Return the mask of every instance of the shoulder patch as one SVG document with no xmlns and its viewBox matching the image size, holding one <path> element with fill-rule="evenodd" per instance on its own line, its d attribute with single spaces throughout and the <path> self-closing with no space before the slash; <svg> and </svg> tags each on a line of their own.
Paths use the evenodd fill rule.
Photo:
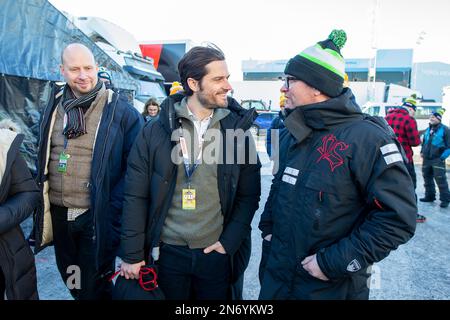
<svg viewBox="0 0 450 320">
<path fill-rule="evenodd" d="M 395 143 L 391 143 L 386 145 L 385 145 L 380 148 L 381 151 L 383 155 L 394 152 L 399 152 L 399 150 Z"/>
<path fill-rule="evenodd" d="M 395 153 L 384 157 L 384 159 L 387 165 L 389 165 L 393 163 L 399 162 L 403 162 L 403 159 L 400 153 Z"/>
<path fill-rule="evenodd" d="M 399 149 L 395 143 L 390 143 L 380 147 L 380 150 L 382 154 L 387 165 L 398 162 L 403 162 L 403 158 L 401 154 Z"/>
</svg>

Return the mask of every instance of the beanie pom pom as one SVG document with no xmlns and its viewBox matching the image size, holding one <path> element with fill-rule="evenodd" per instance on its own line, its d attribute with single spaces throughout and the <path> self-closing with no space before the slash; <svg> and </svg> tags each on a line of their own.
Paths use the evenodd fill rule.
<svg viewBox="0 0 450 320">
<path fill-rule="evenodd" d="M 334 29 L 330 34 L 328 37 L 335 45 L 339 50 L 343 48 L 347 40 L 347 36 L 344 30 L 340 30 Z"/>
</svg>

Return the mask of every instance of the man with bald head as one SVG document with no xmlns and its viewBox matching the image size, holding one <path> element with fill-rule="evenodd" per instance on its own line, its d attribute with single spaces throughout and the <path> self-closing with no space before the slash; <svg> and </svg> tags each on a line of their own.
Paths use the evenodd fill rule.
<svg viewBox="0 0 450 320">
<path fill-rule="evenodd" d="M 36 213 L 35 226 L 36 252 L 53 243 L 58 269 L 73 297 L 78 300 L 107 299 L 111 298 L 111 285 L 107 278 L 114 270 L 114 262 L 119 239 L 123 192 L 123 184 L 128 153 L 143 122 L 140 114 L 121 97 L 106 87 L 97 77 L 98 68 L 91 50 L 81 43 L 71 43 L 62 51 L 60 71 L 67 83 L 58 90 L 56 86 L 43 113 L 40 127 L 37 181 L 41 190 L 41 204 Z"/>
</svg>

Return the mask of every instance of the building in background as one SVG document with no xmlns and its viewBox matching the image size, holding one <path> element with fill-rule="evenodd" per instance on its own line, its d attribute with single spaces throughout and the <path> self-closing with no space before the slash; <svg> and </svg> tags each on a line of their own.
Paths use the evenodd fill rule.
<svg viewBox="0 0 450 320">
<path fill-rule="evenodd" d="M 376 74 L 375 78 L 377 82 L 383 82 L 387 84 L 394 84 L 409 88 L 410 88 L 413 65 L 413 49 L 383 49 L 377 51 L 376 64 Z M 351 82 L 366 82 L 368 78 L 370 59 L 346 59 L 346 71 Z"/>
<path fill-rule="evenodd" d="M 439 62 L 426 62 L 424 63 L 420 63 L 414 64 L 414 69 L 413 78 L 415 77 L 416 88 L 421 92 L 424 98 L 428 99 L 432 99 L 438 102 L 443 102 L 443 93 L 446 89 L 444 87 L 450 86 L 450 64 Z M 449 114 L 450 110 L 447 110 Z"/>
<path fill-rule="evenodd" d="M 288 60 L 243 60 L 242 63 L 243 81 L 276 81 L 280 77 L 284 75 L 284 69 L 286 64 Z"/>
<path fill-rule="evenodd" d="M 437 102 L 442 102 L 442 97 L 443 87 L 450 85 L 450 64 L 435 62 L 413 63 L 413 49 L 381 49 L 377 51 L 376 64 L 376 73 L 374 89 L 374 100 L 384 102 L 397 102 L 414 92 L 418 92 L 420 96 L 427 100 L 433 100 Z M 272 82 L 277 80 L 282 76 L 287 60 L 246 60 L 242 61 L 243 82 Z M 358 59 L 346 58 L 346 71 L 349 77 L 350 86 L 355 93 L 358 103 L 363 104 L 368 101 L 368 78 L 370 58 Z M 246 92 L 236 92 L 236 94 L 243 96 L 249 96 Z M 261 92 L 262 97 L 268 94 L 266 92 Z M 252 87 L 251 91 L 254 91 L 254 85 L 248 85 Z M 241 90 L 246 85 L 241 85 Z M 269 105 L 269 100 L 265 102 Z"/>
</svg>

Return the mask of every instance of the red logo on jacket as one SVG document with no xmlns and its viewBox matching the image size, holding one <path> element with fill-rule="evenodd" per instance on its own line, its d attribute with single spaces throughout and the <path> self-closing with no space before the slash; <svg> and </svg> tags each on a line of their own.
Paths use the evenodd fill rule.
<svg viewBox="0 0 450 320">
<path fill-rule="evenodd" d="M 317 163 L 324 159 L 325 159 L 329 162 L 332 173 L 337 168 L 344 164 L 344 160 L 341 154 L 338 153 L 338 151 L 343 151 L 348 149 L 349 145 L 341 141 L 338 141 L 333 134 L 329 134 L 322 138 L 323 145 L 316 150 L 321 154 L 321 155 L 316 162 Z"/>
</svg>

